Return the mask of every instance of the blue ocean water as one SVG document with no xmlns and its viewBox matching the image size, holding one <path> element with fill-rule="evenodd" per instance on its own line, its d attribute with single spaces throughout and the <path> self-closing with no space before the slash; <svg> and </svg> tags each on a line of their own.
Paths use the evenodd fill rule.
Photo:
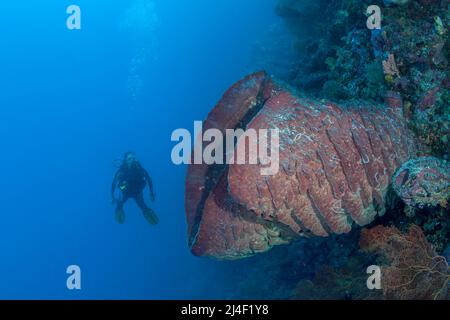
<svg viewBox="0 0 450 320">
<path fill-rule="evenodd" d="M 0 298 L 61 299 L 123 298 L 127 299 L 224 298 L 232 288 L 226 285 L 226 274 L 221 273 L 221 263 L 192 256 L 187 246 L 186 225 L 184 214 L 184 181 L 186 167 L 172 165 L 170 155 L 173 144 L 170 140 L 171 132 L 178 128 L 192 129 L 194 120 L 203 120 L 228 86 L 251 70 L 251 44 L 279 21 L 273 10 L 277 0 L 147 0 L 87 1 L 20 0 L 2 3 L 0 23 L 0 123 L 1 173 Z M 153 178 L 157 199 L 154 208 L 162 220 L 157 227 L 149 226 L 133 201 L 126 204 L 126 222 L 123 226 L 116 223 L 109 193 L 115 168 L 113 162 L 127 150 L 134 150 Z M 82 30 L 68 30 L 66 26 L 66 8 L 72 4 L 79 5 L 82 13 Z M 68 290 L 66 286 L 66 267 L 73 264 L 81 267 L 82 290 Z"/>
</svg>

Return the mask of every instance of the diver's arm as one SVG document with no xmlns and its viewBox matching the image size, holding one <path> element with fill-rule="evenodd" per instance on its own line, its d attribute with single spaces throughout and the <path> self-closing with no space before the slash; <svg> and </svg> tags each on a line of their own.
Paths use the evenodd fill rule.
<svg viewBox="0 0 450 320">
<path fill-rule="evenodd" d="M 155 201 L 155 194 L 154 192 L 152 180 L 150 176 L 147 171 L 143 168 L 143 170 L 146 182 L 147 182 L 150 193 L 151 200 L 154 201 Z"/>
<path fill-rule="evenodd" d="M 113 202 L 115 199 L 115 190 L 117 186 L 118 181 L 119 171 L 117 171 L 115 175 L 114 176 L 114 177 L 111 188 L 111 196 Z"/>
</svg>

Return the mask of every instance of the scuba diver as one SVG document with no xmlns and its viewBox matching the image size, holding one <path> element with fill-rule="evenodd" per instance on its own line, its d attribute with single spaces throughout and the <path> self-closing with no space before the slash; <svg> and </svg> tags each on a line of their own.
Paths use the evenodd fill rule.
<svg viewBox="0 0 450 320">
<path fill-rule="evenodd" d="M 111 192 L 112 198 L 112 203 L 116 205 L 115 215 L 118 223 L 123 224 L 125 221 L 125 213 L 123 207 L 125 203 L 128 199 L 133 198 L 141 210 L 145 218 L 150 224 L 155 225 L 158 223 L 158 218 L 152 209 L 147 206 L 144 200 L 143 192 L 147 183 L 150 193 L 150 198 L 153 203 L 155 200 L 155 193 L 154 193 L 152 181 L 148 173 L 140 164 L 134 152 L 128 152 L 124 155 L 122 163 L 116 173 L 113 180 Z M 120 200 L 115 197 L 115 191 L 117 186 L 121 192 Z"/>
</svg>

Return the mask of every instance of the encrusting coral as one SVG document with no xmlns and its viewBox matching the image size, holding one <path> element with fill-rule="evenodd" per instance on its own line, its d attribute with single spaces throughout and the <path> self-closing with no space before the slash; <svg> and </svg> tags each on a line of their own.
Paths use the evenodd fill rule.
<svg viewBox="0 0 450 320">
<path fill-rule="evenodd" d="M 405 163 L 396 173 L 393 178 L 393 186 L 396 193 L 408 206 L 412 206 L 417 208 L 432 207 L 440 206 L 444 208 L 448 207 L 448 202 L 450 198 L 450 165 L 447 161 L 438 159 L 433 157 L 419 157 L 421 158 L 411 160 Z"/>
</svg>

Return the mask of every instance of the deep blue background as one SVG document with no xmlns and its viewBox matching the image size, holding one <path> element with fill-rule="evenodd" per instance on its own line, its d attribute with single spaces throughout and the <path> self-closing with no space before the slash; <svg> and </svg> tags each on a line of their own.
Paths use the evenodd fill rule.
<svg viewBox="0 0 450 320">
<path fill-rule="evenodd" d="M 265 32 L 277 19 L 274 14 L 275 0 L 154 0 L 159 23 L 154 29 L 121 29 L 127 9 L 145 0 L 79 0 L 65 1 L 43 0 L 2 2 L 0 22 L 0 165 L 1 169 L 0 180 L 0 298 L 224 298 L 232 288 L 225 286 L 227 275 L 221 271 L 222 263 L 194 257 L 188 250 L 184 214 L 184 179 L 186 167 L 175 167 L 170 160 L 172 130 L 183 127 L 192 130 L 193 120 L 202 120 L 228 87 L 251 69 L 250 52 L 251 43 Z M 153 178 L 157 196 L 155 207 L 162 223 L 156 227 L 149 226 L 133 202 L 126 205 L 126 225 L 119 225 L 115 222 L 109 194 L 111 180 L 115 170 L 112 161 L 130 149 L 134 150 Z M 71 4 L 80 5 L 82 12 L 82 31 L 69 31 L 66 27 L 66 7 Z M 66 266 L 78 264 L 82 271 L 82 291 L 66 290 Z M 143 81 L 134 100 L 128 86 L 131 73 Z M 147 62 L 133 65 L 132 61 L 141 48 L 147 49 Z"/>
</svg>

